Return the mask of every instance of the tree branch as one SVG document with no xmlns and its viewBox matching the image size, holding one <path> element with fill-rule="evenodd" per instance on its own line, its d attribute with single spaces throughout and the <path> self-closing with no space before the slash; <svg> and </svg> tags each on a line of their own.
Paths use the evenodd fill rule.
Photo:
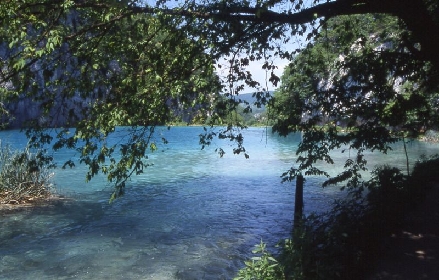
<svg viewBox="0 0 439 280">
<path fill-rule="evenodd" d="M 133 7 L 129 8 L 138 13 L 147 13 L 152 14 L 160 12 L 164 14 L 180 16 L 187 16 L 207 19 L 248 21 L 260 23 L 266 23 L 301 24 L 309 23 L 318 18 L 323 17 L 327 18 L 342 15 L 346 15 L 370 13 L 384 13 L 395 14 L 396 6 L 401 6 L 404 1 L 390 0 L 370 0 L 366 1 L 356 0 L 337 0 L 339 1 L 328 2 L 308 8 L 296 13 L 291 14 L 274 12 L 266 9 L 255 7 L 229 7 L 222 9 L 214 6 L 211 12 L 207 6 L 203 8 L 204 11 L 173 9 L 160 9 L 148 7 Z"/>
</svg>

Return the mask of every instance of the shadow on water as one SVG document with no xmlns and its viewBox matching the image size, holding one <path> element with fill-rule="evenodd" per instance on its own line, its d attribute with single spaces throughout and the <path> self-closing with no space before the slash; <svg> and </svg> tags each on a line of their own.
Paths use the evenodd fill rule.
<svg viewBox="0 0 439 280">
<path fill-rule="evenodd" d="M 172 148 L 163 152 L 153 154 L 150 158 L 154 163 L 145 174 L 132 180 L 126 195 L 112 204 L 107 204 L 111 190 L 99 191 L 106 187 L 97 180 L 85 187 L 82 167 L 58 172 L 55 179 L 65 193 L 72 193 L 74 199 L 56 200 L 44 205 L 17 210 L 0 211 L 0 278 L 5 279 L 167 279 L 231 279 L 251 254 L 251 249 L 262 240 L 271 245 L 288 236 L 291 229 L 293 214 L 294 183 L 281 184 L 279 175 L 295 162 L 295 150 L 300 134 L 281 139 L 257 129 L 250 130 L 246 148 L 251 155 L 248 160 L 230 153 L 221 159 L 212 151 L 201 150 L 196 141 L 198 133 L 196 128 L 173 130 L 177 133 L 169 135 Z M 332 200 L 338 192 L 337 188 L 322 189 L 320 178 L 307 178 L 305 185 L 305 211 L 322 211 L 328 208 Z M 184 136 L 189 132 L 192 139 Z M 390 158 L 395 162 L 400 159 Z"/>
<path fill-rule="evenodd" d="M 125 196 L 109 206 L 108 199 L 109 192 L 99 192 L 88 194 L 86 199 L 52 201 L 47 205 L 1 212 L 2 230 L 0 234 L 0 273 L 4 279 L 20 279 L 32 277 L 39 279 L 66 279 L 70 278 L 93 279 L 119 279 L 118 274 L 127 279 L 231 279 L 249 256 L 253 246 L 262 240 L 274 244 L 288 233 L 291 225 L 292 207 L 292 194 L 283 187 L 277 187 L 278 179 L 270 180 L 258 178 L 241 182 L 234 178 L 210 177 L 183 181 L 166 185 L 154 184 L 132 186 Z M 264 188 L 267 184 L 274 187 Z"/>
<path fill-rule="evenodd" d="M 75 250 L 79 249 L 80 240 L 86 232 L 87 227 L 104 215 L 104 211 L 99 203 L 83 201 L 63 200 L 53 200 L 46 204 L 12 210 L 3 210 L 1 214 L 2 230 L 0 234 L 0 271 L 4 279 L 23 279 L 31 276 L 46 278 L 52 276 L 56 279 L 60 276 L 73 276 L 79 269 L 80 264 L 86 261 L 81 253 L 81 261 L 75 261 Z"/>
</svg>

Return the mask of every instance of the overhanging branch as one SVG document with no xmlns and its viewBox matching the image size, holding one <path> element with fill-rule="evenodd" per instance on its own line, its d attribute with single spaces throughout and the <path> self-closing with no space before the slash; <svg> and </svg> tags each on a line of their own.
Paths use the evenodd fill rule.
<svg viewBox="0 0 439 280">
<path fill-rule="evenodd" d="M 212 19 L 228 21 L 234 20 L 247 21 L 261 23 L 266 23 L 301 24 L 309 23 L 318 18 L 324 17 L 327 18 L 342 15 L 348 15 L 370 13 L 385 13 L 394 14 L 396 10 L 396 5 L 401 6 L 404 1 L 388 0 L 383 0 L 379 1 L 375 0 L 364 1 L 358 0 L 351 1 L 345 0 L 337 0 L 339 1 L 328 2 L 304 9 L 296 13 L 280 13 L 256 7 L 238 7 L 219 9 L 217 7 L 210 11 L 208 7 L 203 7 L 203 11 L 176 9 L 162 9 L 147 7 L 130 7 L 135 13 L 143 13 L 154 14 L 159 13 L 171 15 L 190 17 L 194 17 L 202 19 Z"/>
</svg>

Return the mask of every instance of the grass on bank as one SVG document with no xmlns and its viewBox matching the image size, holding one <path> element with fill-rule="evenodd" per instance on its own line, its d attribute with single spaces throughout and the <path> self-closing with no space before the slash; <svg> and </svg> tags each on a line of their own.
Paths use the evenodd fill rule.
<svg viewBox="0 0 439 280">
<path fill-rule="evenodd" d="M 3 145 L 0 141 L 0 204 L 16 204 L 27 203 L 48 198 L 53 193 L 53 185 L 50 181 L 54 174 L 50 171 L 54 166 L 52 163 L 52 158 L 45 155 L 44 151 L 40 151 L 32 152 L 28 146 L 23 150 L 14 150 L 8 145 Z"/>
</svg>

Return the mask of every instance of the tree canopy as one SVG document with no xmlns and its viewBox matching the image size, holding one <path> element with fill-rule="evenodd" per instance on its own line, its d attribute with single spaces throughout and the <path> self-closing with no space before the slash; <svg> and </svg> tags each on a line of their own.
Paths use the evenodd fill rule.
<svg viewBox="0 0 439 280">
<path fill-rule="evenodd" d="M 211 107 L 213 96 L 221 92 L 230 97 L 228 108 L 234 109 L 239 102 L 238 94 L 247 86 L 253 87 L 260 103 L 266 103 L 269 95 L 265 86 L 254 80 L 248 64 L 260 59 L 269 76 L 268 81 L 276 85 L 281 81 L 274 73 L 273 57 L 279 57 L 304 66 L 302 75 L 296 75 L 297 68 L 291 67 L 291 82 L 303 86 L 293 107 L 284 107 L 295 114 L 278 115 L 285 129 L 278 128 L 282 133 L 297 129 L 302 119 L 296 118 L 303 110 L 303 97 L 314 98 L 310 104 L 320 104 L 319 110 L 335 120 L 350 121 L 349 113 L 365 120 L 348 141 L 331 128 L 324 131 L 313 129 L 315 123 L 301 124 L 300 129 L 308 131 L 307 137 L 328 141 L 329 146 L 303 141 L 314 146 L 302 145 L 302 151 L 319 151 L 319 156 L 305 155 L 303 169 L 313 172 L 312 161 L 319 159 L 331 160 L 326 156 L 328 151 L 351 140 L 356 149 L 386 149 L 380 144 L 393 141 L 381 128 L 421 119 L 428 122 L 430 117 L 422 115 L 428 108 L 410 108 L 411 116 L 399 113 L 410 104 L 421 104 L 416 98 L 429 99 L 437 88 L 439 63 L 439 40 L 431 40 L 432 34 L 439 34 L 438 0 L 379 0 L 249 1 L 142 1 L 20 0 L 0 3 L 1 45 L 0 101 L 3 123 L 11 118 L 7 105 L 19 99 L 28 98 L 40 105 L 39 118 L 29 123 L 29 135 L 35 144 L 48 143 L 53 138 L 42 129 L 54 126 L 54 119 L 64 119 L 63 127 L 75 126 L 75 132 L 70 135 L 68 129 L 58 130 L 54 148 L 77 148 L 81 153 L 81 160 L 89 165 L 88 179 L 100 171 L 116 184 L 116 195 L 122 193 L 127 178 L 132 174 L 142 172 L 148 152 L 155 147 L 152 134 L 156 125 L 169 123 L 174 117 L 176 112 L 196 108 L 217 123 L 222 117 L 218 108 Z M 218 133 L 220 138 L 230 138 L 238 143 L 234 153 L 245 152 L 241 135 L 233 133 L 233 127 L 240 124 L 224 119 L 226 128 Z M 369 29 L 362 29 L 373 24 L 392 46 L 378 52 Z M 116 146 L 108 146 L 105 139 L 121 124 L 131 128 Z M 392 99 L 393 90 L 388 82 L 389 76 L 401 77 L 407 93 Z M 376 25 L 373 17 L 346 19 L 342 17 L 359 14 L 392 16 L 391 21 L 382 28 Z M 345 48 L 347 60 L 337 60 L 339 52 L 327 50 Z M 351 52 L 352 42 L 359 38 L 360 51 Z M 308 41 L 304 48 L 292 42 L 303 37 Z M 214 134 L 205 134 L 200 141 L 207 145 Z M 220 68 L 225 69 L 225 76 L 217 75 Z M 379 94 L 370 100 L 368 92 Z M 114 156 L 115 149 L 120 152 L 121 158 Z M 339 68 L 350 72 L 328 71 Z M 306 71 L 314 71 L 310 78 Z M 219 62 L 225 58 L 226 66 Z"/>
<path fill-rule="evenodd" d="M 103 10 L 96 10 L 92 7 L 74 8 L 75 2 L 56 3 L 44 3 L 32 2 L 11 4 L 3 7 L 3 13 L 9 15 L 10 19 L 3 18 L 3 77 L 2 98 L 2 105 L 27 98 L 41 106 L 36 118 L 29 119 L 25 125 L 32 129 L 28 131 L 33 144 L 39 145 L 51 142 L 53 137 L 45 128 L 63 126 L 57 132 L 54 148 L 59 149 L 65 147 L 78 149 L 82 161 L 89 166 L 87 181 L 99 172 L 103 172 L 117 187 L 116 195 L 122 193 L 125 181 L 131 174 L 143 172 L 148 152 L 155 149 L 157 140 L 152 139 L 154 127 L 172 121 L 177 110 L 191 110 L 195 106 L 209 110 L 210 96 L 217 92 L 218 82 L 214 75 L 212 59 L 204 53 L 204 45 L 189 37 L 185 31 L 177 28 L 181 21 L 177 19 L 163 23 L 164 19 L 157 16 L 140 14 L 124 15 L 125 6 L 116 2 Z M 129 126 L 126 135 L 122 135 L 118 145 L 109 145 L 106 139 L 119 126 Z M 71 133 L 68 127 L 75 127 L 75 133 Z M 67 165 L 73 165 L 71 160 Z"/>
<path fill-rule="evenodd" d="M 356 151 L 356 157 L 347 160 L 345 164 L 346 171 L 327 183 L 335 183 L 349 179 L 365 169 L 364 150 L 377 150 L 385 153 L 399 137 L 415 136 L 420 132 L 438 125 L 437 103 L 438 87 L 429 82 L 436 74 L 428 63 L 415 59 L 405 53 L 402 39 L 407 31 L 394 17 L 386 15 L 357 15 L 355 16 L 342 16 L 328 20 L 313 42 L 294 59 L 286 70 L 282 78 L 282 85 L 275 95 L 271 108 L 271 113 L 277 119 L 273 129 L 283 135 L 297 131 L 304 131 L 303 140 L 299 147 L 299 167 L 291 173 L 304 171 L 308 174 L 327 174 L 314 167 L 314 163 L 320 160 L 333 163 L 329 152 L 336 149 Z"/>
</svg>

